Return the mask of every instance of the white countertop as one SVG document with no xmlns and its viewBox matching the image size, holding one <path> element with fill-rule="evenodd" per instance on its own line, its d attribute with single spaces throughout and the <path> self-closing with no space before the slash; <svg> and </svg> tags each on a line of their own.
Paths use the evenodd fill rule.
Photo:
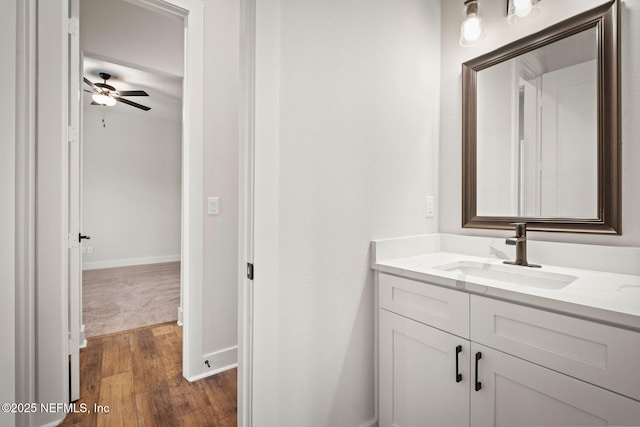
<svg viewBox="0 0 640 427">
<path fill-rule="evenodd" d="M 548 289 L 463 274 L 459 271 L 446 271 L 436 267 L 463 261 L 475 262 L 504 269 L 503 259 L 458 253 L 438 251 L 432 245 L 426 253 L 389 259 L 376 259 L 375 249 L 371 267 L 378 271 L 467 292 L 510 301 L 581 317 L 640 331 L 640 276 L 549 265 L 544 265 L 533 274 L 551 273 L 575 276 L 575 280 L 560 289 Z M 529 267 L 509 266 L 505 267 L 516 273 Z"/>
</svg>

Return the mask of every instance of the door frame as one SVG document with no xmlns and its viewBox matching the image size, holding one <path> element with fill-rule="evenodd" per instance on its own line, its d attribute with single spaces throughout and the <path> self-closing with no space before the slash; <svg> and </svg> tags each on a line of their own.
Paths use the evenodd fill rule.
<svg viewBox="0 0 640 427">
<path fill-rule="evenodd" d="M 34 35 L 34 40 L 24 40 L 33 54 L 20 59 L 26 68 L 33 70 L 33 86 L 28 75 L 24 79 L 24 93 L 33 89 L 33 97 L 25 97 L 26 106 L 18 113 L 25 127 L 19 126 L 22 141 L 29 142 L 34 132 L 33 149 L 21 156 L 26 170 L 18 173 L 26 194 L 25 209 L 34 211 L 25 232 L 33 227 L 34 238 L 24 257 L 20 257 L 20 264 L 28 263 L 18 273 L 34 277 L 32 290 L 26 290 L 24 309 L 17 316 L 17 328 L 23 332 L 16 348 L 24 357 L 17 368 L 16 383 L 21 384 L 20 396 L 24 396 L 27 401 L 64 402 L 68 400 L 69 384 L 69 302 L 68 205 L 69 201 L 68 180 L 69 164 L 67 156 L 68 142 L 69 75 L 68 59 L 70 54 L 67 41 L 69 28 L 68 14 L 69 0 L 36 1 L 24 0 L 25 22 L 24 32 L 27 37 Z M 185 72 L 183 86 L 182 256 L 183 260 L 182 282 L 185 294 L 184 303 L 183 375 L 188 379 L 194 377 L 202 352 L 202 320 L 204 198 L 203 193 L 204 182 L 203 151 L 204 129 L 203 94 L 201 90 L 204 84 L 204 5 L 202 0 L 127 0 L 166 13 L 179 16 L 185 21 Z M 42 414 L 38 413 L 19 421 L 25 425 L 53 424 L 66 414 L 52 413 Z M 32 178 L 33 184 L 24 181 Z M 44 67 L 35 64 L 48 64 Z"/>
<path fill-rule="evenodd" d="M 204 85 L 204 5 L 202 0 L 124 0 L 137 6 L 146 8 L 154 12 L 180 19 L 184 22 L 183 94 L 182 117 L 182 164 L 181 239 L 181 281 L 180 304 L 178 312 L 178 321 L 183 327 L 183 376 L 191 381 L 198 375 L 202 350 L 202 308 L 204 248 L 203 242 L 204 222 L 203 214 L 204 168 L 203 160 L 204 154 L 204 96 L 201 89 Z"/>
<path fill-rule="evenodd" d="M 16 5 L 16 66 L 15 84 L 16 88 L 15 116 L 16 124 L 15 141 L 16 189 L 15 260 L 15 397 L 16 402 L 35 402 L 35 386 L 36 382 L 35 367 L 35 284 L 35 228 L 36 222 L 35 201 L 36 124 L 36 82 L 37 78 L 36 63 L 36 0 L 17 0 Z M 15 426 L 29 426 L 30 414 L 17 414 L 15 418 Z"/>
<path fill-rule="evenodd" d="M 203 163 L 204 117 L 203 105 L 204 67 L 203 61 L 204 45 L 204 6 L 202 0 L 124 0 L 130 3 L 170 17 L 182 20 L 184 24 L 182 131 L 181 257 L 180 304 L 178 311 L 178 322 L 183 328 L 183 376 L 192 381 L 198 375 L 200 363 L 202 329 L 200 319 L 202 319 L 202 302 L 204 249 L 203 244 L 204 219 L 202 215 L 203 209 L 204 173 Z M 82 304 L 80 299 L 80 314 Z M 82 337 L 77 341 L 82 343 Z"/>
<path fill-rule="evenodd" d="M 202 0 L 124 0 L 138 6 L 145 7 L 159 13 L 183 19 L 185 31 L 184 36 L 184 55 L 182 129 L 182 156 L 181 275 L 181 318 L 183 325 L 183 376 L 190 381 L 195 380 L 199 372 L 197 368 L 201 363 L 202 347 L 203 287 L 204 243 L 204 162 L 204 95 L 202 91 L 204 84 L 204 5 Z"/>
<path fill-rule="evenodd" d="M 255 152 L 255 49 L 256 40 L 255 0 L 240 0 L 240 60 L 239 139 L 239 179 L 238 184 L 239 198 L 238 285 L 238 371 L 237 425 L 243 427 L 251 427 L 253 423 L 253 338 L 254 290 L 253 267 L 249 278 L 249 264 L 254 265 L 254 194 Z"/>
</svg>

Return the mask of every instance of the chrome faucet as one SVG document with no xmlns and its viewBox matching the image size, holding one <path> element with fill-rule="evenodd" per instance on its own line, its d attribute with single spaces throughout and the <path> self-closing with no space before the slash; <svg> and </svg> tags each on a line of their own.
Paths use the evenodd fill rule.
<svg viewBox="0 0 640 427">
<path fill-rule="evenodd" d="M 542 266 L 535 264 L 529 264 L 527 261 L 527 250 L 526 227 L 526 223 L 514 223 L 515 229 L 515 236 L 507 238 L 505 242 L 508 245 L 512 245 L 516 246 L 516 257 L 515 261 L 504 261 L 505 264 L 517 265 L 522 266 L 531 267 L 535 267 L 537 268 Z"/>
</svg>

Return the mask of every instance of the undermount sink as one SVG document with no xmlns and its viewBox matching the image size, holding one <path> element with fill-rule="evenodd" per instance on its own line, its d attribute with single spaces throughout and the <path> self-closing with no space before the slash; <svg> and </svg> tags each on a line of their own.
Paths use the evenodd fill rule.
<svg viewBox="0 0 640 427">
<path fill-rule="evenodd" d="M 434 268 L 440 270 L 457 273 L 472 277 L 487 279 L 519 285 L 534 287 L 544 289 L 562 289 L 577 279 L 577 277 L 565 274 L 542 271 L 526 267 L 514 266 L 509 266 L 498 264 L 483 263 L 474 261 L 459 261 L 452 263 L 436 266 Z"/>
</svg>

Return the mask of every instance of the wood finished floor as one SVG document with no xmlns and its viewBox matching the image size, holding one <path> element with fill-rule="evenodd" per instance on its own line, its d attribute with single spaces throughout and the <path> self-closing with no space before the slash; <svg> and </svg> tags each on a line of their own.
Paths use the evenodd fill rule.
<svg viewBox="0 0 640 427">
<path fill-rule="evenodd" d="M 109 413 L 70 413 L 61 425 L 65 427 L 133 426 L 158 427 L 229 427 L 237 425 L 237 370 L 235 369 L 191 383 L 182 377 L 182 328 L 173 323 L 168 323 L 89 339 L 87 348 L 81 350 L 80 356 L 81 374 L 81 398 L 76 407 L 84 402 L 91 412 L 95 404 L 109 407 Z"/>
</svg>

